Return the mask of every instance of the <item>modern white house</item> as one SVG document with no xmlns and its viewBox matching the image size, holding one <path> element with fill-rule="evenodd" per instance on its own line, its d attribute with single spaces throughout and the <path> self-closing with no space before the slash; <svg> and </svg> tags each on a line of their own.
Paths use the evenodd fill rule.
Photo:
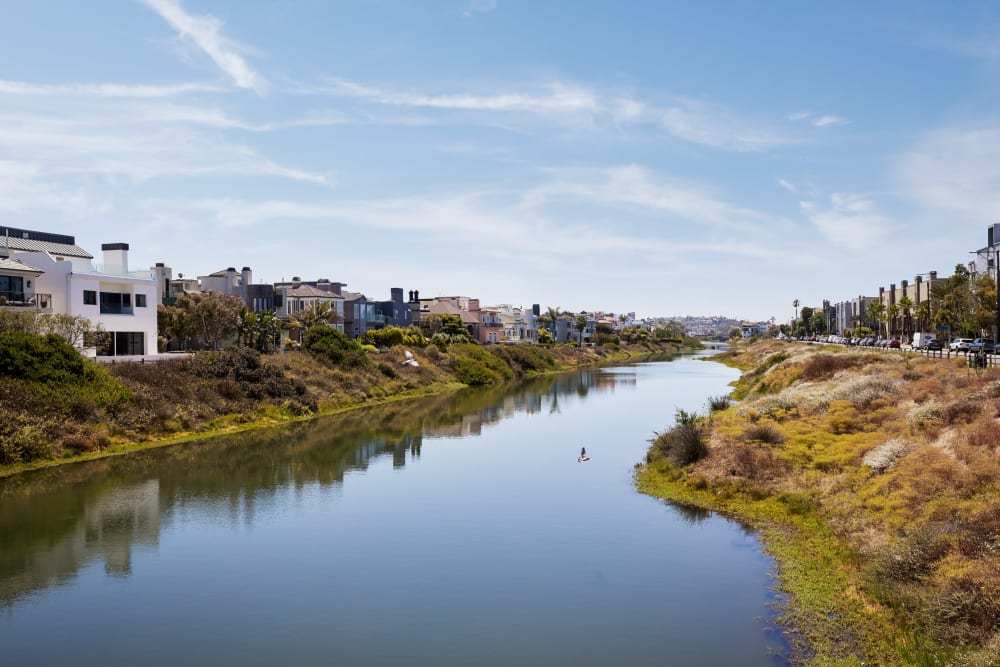
<svg viewBox="0 0 1000 667">
<path fill-rule="evenodd" d="M 98 356 L 129 356 L 157 353 L 157 283 L 152 271 L 130 271 L 128 265 L 128 243 L 112 243 L 102 245 L 104 265 L 98 268 L 91 263 L 92 256 L 76 246 L 72 237 L 9 229 L 17 233 L 17 237 L 0 237 L 0 245 L 5 241 L 8 261 L 15 260 L 31 268 L 32 273 L 37 272 L 32 285 L 37 301 L 42 294 L 52 300 L 47 312 L 83 316 L 109 333 L 107 342 L 97 350 Z"/>
</svg>

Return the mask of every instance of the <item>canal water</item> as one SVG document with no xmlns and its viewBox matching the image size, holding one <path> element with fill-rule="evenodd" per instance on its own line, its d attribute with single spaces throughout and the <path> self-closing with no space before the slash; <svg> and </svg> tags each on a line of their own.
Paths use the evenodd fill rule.
<svg viewBox="0 0 1000 667">
<path fill-rule="evenodd" d="M 721 365 L 689 357 L 673 361 L 582 371 L 505 387 L 404 402 L 277 429 L 68 466 L 0 480 L 0 654 L 3 665 L 157 665 L 534 666 L 771 666 L 784 664 L 781 637 L 773 627 L 771 563 L 752 534 L 738 524 L 704 512 L 681 508 L 636 493 L 631 475 L 654 433 L 671 425 L 675 409 L 704 410 L 705 398 L 725 393 L 736 372 Z M 580 447 L 586 447 L 590 462 L 578 463 Z"/>
</svg>

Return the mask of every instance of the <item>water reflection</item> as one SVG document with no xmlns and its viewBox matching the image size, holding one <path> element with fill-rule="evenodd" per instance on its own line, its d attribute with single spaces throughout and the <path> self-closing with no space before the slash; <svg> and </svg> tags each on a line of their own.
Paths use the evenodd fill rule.
<svg viewBox="0 0 1000 667">
<path fill-rule="evenodd" d="M 70 582 L 85 564 L 102 559 L 108 576 L 127 577 L 131 571 L 132 551 L 137 545 L 156 548 L 161 530 L 173 517 L 195 511 L 228 516 L 231 523 L 253 523 L 257 506 L 270 500 L 280 489 L 315 484 L 325 487 L 339 486 L 350 471 L 366 470 L 376 458 L 391 457 L 394 469 L 420 457 L 424 439 L 478 436 L 490 426 L 519 413 L 550 413 L 594 393 L 636 386 L 636 374 L 588 370 L 575 373 L 533 379 L 517 386 L 463 391 L 456 394 L 402 402 L 284 427 L 35 472 L 0 480 L 0 602 L 9 607 L 36 591 Z"/>
</svg>

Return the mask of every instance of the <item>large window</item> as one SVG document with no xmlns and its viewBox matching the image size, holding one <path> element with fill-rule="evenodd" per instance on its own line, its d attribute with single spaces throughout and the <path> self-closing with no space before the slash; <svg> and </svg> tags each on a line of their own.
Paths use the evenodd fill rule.
<svg viewBox="0 0 1000 667">
<path fill-rule="evenodd" d="M 105 314 L 132 314 L 131 295 L 127 293 L 122 293 L 100 292 L 100 313 Z"/>
<path fill-rule="evenodd" d="M 97 305 L 97 300 L 96 291 L 92 290 L 83 290 L 83 303 L 86 305 Z"/>
<path fill-rule="evenodd" d="M 15 276 L 0 276 L 0 297 L 2 297 L 7 301 L 24 301 L 23 284 L 23 278 Z"/>
<path fill-rule="evenodd" d="M 143 332 L 115 332 L 114 337 L 115 346 L 114 353 L 116 356 L 129 355 L 140 355 L 144 354 L 144 348 L 143 344 L 144 336 Z"/>
</svg>

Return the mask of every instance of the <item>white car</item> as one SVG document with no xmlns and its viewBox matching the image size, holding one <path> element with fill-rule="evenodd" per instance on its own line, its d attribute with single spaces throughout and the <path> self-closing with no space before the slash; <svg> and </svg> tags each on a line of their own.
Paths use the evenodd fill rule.
<svg viewBox="0 0 1000 667">
<path fill-rule="evenodd" d="M 955 338 L 949 345 L 949 349 L 953 352 L 968 352 L 970 344 L 973 342 L 973 339 L 965 338 Z"/>
</svg>

